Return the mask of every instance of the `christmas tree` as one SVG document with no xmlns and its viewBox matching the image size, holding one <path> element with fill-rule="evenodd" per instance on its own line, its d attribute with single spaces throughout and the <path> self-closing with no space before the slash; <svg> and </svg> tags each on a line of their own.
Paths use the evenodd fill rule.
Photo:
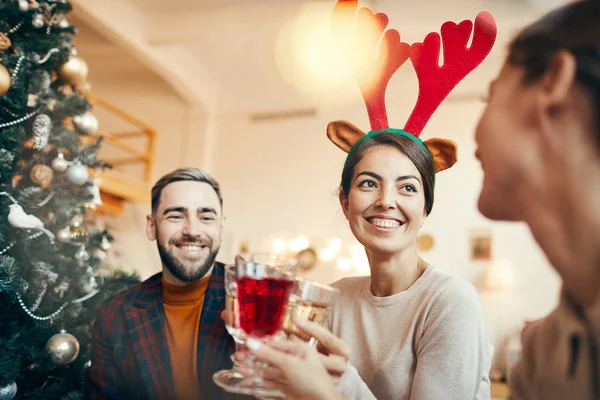
<svg viewBox="0 0 600 400">
<path fill-rule="evenodd" d="M 111 245 L 112 237 L 103 227 L 97 214 L 101 200 L 96 178 L 107 165 L 96 157 L 102 138 L 96 133 L 98 123 L 88 101 L 87 66 L 73 47 L 72 38 L 76 31 L 65 18 L 72 8 L 67 0 L 0 0 L 0 395 L 0 399 L 80 399 L 84 373 L 89 361 L 90 330 L 100 303 L 113 294 L 136 283 L 139 278 L 124 272 L 100 273 L 103 259 Z"/>
</svg>

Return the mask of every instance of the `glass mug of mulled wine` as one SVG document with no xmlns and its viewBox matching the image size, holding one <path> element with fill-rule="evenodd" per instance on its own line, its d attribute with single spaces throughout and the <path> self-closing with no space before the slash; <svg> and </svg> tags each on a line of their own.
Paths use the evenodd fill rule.
<svg viewBox="0 0 600 400">
<path fill-rule="evenodd" d="M 279 340 L 283 337 L 282 333 L 283 323 L 291 293 L 294 287 L 297 267 L 295 259 L 277 254 L 265 253 L 255 253 L 242 257 L 236 257 L 235 269 L 230 270 L 229 280 L 226 274 L 226 279 L 231 285 L 226 284 L 226 311 L 225 315 L 226 327 L 236 342 L 236 352 L 243 348 L 246 339 L 251 338 L 267 343 L 273 340 Z M 234 353 L 234 369 L 227 371 L 219 371 L 212 376 L 215 383 L 229 392 L 268 397 L 282 396 L 281 392 L 267 387 L 262 375 L 264 364 L 255 361 L 253 357 L 246 353 L 242 362 L 248 371 L 253 372 L 245 377 L 238 375 L 236 363 L 237 358 Z"/>
</svg>

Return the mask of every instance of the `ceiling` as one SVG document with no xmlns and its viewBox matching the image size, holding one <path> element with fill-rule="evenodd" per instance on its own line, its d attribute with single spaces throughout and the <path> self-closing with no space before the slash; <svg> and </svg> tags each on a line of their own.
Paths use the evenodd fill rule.
<svg viewBox="0 0 600 400">
<path fill-rule="evenodd" d="M 257 112 L 286 112 L 305 109 L 336 106 L 361 101 L 360 94 L 353 86 L 346 92 L 329 90 L 318 82 L 304 81 L 300 86 L 285 77 L 281 65 L 288 62 L 288 69 L 298 66 L 285 57 L 277 61 L 276 49 L 283 27 L 302 10 L 306 2 L 300 0 L 144 0 L 127 0 L 139 11 L 143 18 L 145 28 L 144 35 L 147 43 L 157 49 L 183 45 L 190 56 L 201 61 L 210 79 L 215 81 L 218 89 L 218 114 L 245 114 Z M 567 1 L 555 0 L 378 0 L 362 1 L 358 4 L 388 13 L 391 27 L 400 30 L 403 41 L 412 42 L 421 41 L 428 32 L 437 31 L 445 20 L 473 19 L 479 11 L 489 10 L 494 16 L 500 30 L 494 50 L 483 65 L 457 87 L 457 96 L 468 97 L 474 93 L 484 92 L 488 81 L 494 76 L 502 62 L 506 45 L 517 30 L 528 22 L 538 17 L 552 6 Z M 388 93 L 389 101 L 413 101 L 416 88 L 413 72 L 407 68 L 392 79 Z M 131 60 L 114 64 L 120 74 L 159 86 L 165 84 Z M 333 0 L 314 1 L 328 12 L 335 5 Z M 105 46 L 99 41 L 97 56 L 102 57 Z M 290 46 L 280 39 L 279 46 Z M 97 74 L 111 74 L 109 70 Z"/>
<path fill-rule="evenodd" d="M 104 37 L 79 19 L 75 14 L 69 17 L 69 23 L 77 28 L 77 33 L 74 37 L 74 44 L 79 56 L 83 58 L 89 66 L 89 80 L 95 89 L 107 94 L 117 91 L 145 90 L 153 93 L 170 94 L 174 93 L 173 89 L 166 83 L 164 79 L 138 59 Z"/>
</svg>

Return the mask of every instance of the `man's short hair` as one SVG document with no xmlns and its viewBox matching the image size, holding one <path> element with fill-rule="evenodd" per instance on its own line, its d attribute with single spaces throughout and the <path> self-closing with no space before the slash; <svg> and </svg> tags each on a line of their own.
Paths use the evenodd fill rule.
<svg viewBox="0 0 600 400">
<path fill-rule="evenodd" d="M 151 199 L 152 213 L 154 214 L 159 207 L 161 195 L 164 188 L 171 183 L 182 181 L 191 181 L 205 183 L 209 184 L 217 194 L 221 207 L 223 206 L 223 202 L 220 187 L 216 180 L 201 169 L 188 167 L 189 168 L 183 168 L 177 169 L 163 176 L 156 182 L 151 191 Z"/>
</svg>

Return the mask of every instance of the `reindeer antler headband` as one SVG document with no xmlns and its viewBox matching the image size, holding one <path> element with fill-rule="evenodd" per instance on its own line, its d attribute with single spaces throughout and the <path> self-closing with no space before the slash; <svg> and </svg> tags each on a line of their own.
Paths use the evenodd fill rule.
<svg viewBox="0 0 600 400">
<path fill-rule="evenodd" d="M 361 8 L 357 14 L 358 0 L 339 0 L 333 10 L 331 27 L 335 42 L 346 55 L 355 55 L 356 45 L 352 38 L 361 37 L 360 46 L 378 56 L 368 60 L 363 60 L 362 67 L 355 75 L 366 106 L 372 131 L 366 134 L 348 121 L 335 121 L 328 123 L 327 136 L 333 143 L 345 152 L 350 153 L 355 145 L 366 138 L 385 132 L 395 133 L 411 138 L 423 146 L 433 158 L 436 172 L 449 168 L 457 161 L 456 143 L 447 139 L 433 138 L 423 142 L 419 137 L 426 124 L 441 103 L 461 80 L 479 65 L 490 52 L 496 38 L 497 30 L 493 17 L 488 12 L 481 12 L 476 17 L 473 30 L 473 21 L 465 20 L 458 24 L 448 21 L 441 26 L 441 40 L 443 44 L 444 64 L 440 67 L 438 63 L 440 51 L 440 35 L 435 32 L 429 33 L 423 42 L 410 45 L 401 41 L 399 32 L 393 29 L 385 30 L 388 23 L 388 16 L 382 13 L 373 14 L 368 8 Z M 410 57 L 419 81 L 419 92 L 416 104 L 403 130 L 389 128 L 385 104 L 385 93 L 387 85 L 392 76 Z M 466 46 L 473 31 L 473 39 L 470 47 Z M 381 44 L 378 51 L 378 42 L 383 33 Z M 374 32 L 368 27 L 376 27 Z"/>
</svg>

